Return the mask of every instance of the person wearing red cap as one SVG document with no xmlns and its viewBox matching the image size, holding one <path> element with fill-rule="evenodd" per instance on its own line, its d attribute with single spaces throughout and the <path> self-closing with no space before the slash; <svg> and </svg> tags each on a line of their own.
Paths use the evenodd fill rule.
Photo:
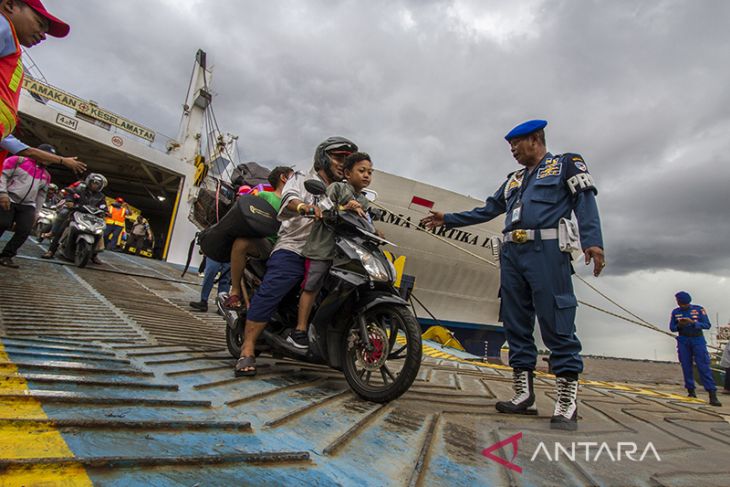
<svg viewBox="0 0 730 487">
<path fill-rule="evenodd" d="M 49 13 L 40 0 L 5 0 L 0 2 L 0 70 L 0 140 L 4 139 L 14 131 L 17 123 L 17 114 L 20 91 L 23 83 L 24 70 L 21 58 L 22 51 L 21 46 L 29 48 L 45 40 L 47 35 L 58 37 L 63 37 L 67 35 L 70 29 L 69 25 Z"/>
</svg>

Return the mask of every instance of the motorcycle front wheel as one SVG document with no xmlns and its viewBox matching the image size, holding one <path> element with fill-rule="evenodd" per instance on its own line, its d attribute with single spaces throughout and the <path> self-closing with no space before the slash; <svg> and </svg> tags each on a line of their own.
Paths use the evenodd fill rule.
<svg viewBox="0 0 730 487">
<path fill-rule="evenodd" d="M 417 321 L 407 308 L 397 305 L 383 304 L 374 307 L 366 312 L 364 317 L 369 341 L 369 346 L 361 339 L 360 324 L 354 319 L 344 337 L 344 363 L 343 372 L 348 383 L 355 393 L 365 400 L 380 403 L 386 403 L 399 397 L 409 389 L 418 374 L 422 356 L 422 346 L 420 328 Z"/>
<path fill-rule="evenodd" d="M 75 263 L 77 267 L 81 268 L 85 267 L 88 263 L 91 257 L 91 247 L 87 241 L 83 240 L 79 240 L 77 243 L 75 255 Z"/>
</svg>

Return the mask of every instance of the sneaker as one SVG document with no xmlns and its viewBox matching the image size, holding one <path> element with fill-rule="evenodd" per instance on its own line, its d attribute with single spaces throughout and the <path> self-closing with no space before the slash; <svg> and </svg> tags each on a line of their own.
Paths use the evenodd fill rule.
<svg viewBox="0 0 730 487">
<path fill-rule="evenodd" d="M 286 341 L 290 344 L 298 349 L 303 350 L 307 350 L 309 347 L 307 333 L 294 329 L 296 330 L 292 330 Z"/>
<path fill-rule="evenodd" d="M 5 256 L 4 257 L 0 257 L 0 265 L 11 268 L 19 268 L 20 266 L 13 261 L 11 257 Z"/>
<path fill-rule="evenodd" d="M 48 250 L 43 255 L 42 253 L 41 258 L 46 259 L 53 259 L 55 255 L 55 252 Z"/>
<path fill-rule="evenodd" d="M 554 413 L 551 419 L 550 425 L 551 429 L 556 429 L 574 431 L 578 429 L 577 412 L 577 398 L 578 380 L 573 378 L 563 377 L 556 377 L 556 388 L 557 398 Z"/>
<path fill-rule="evenodd" d="M 697 398 L 697 397 L 695 389 L 687 389 L 688 392 L 687 397 L 690 398 Z"/>
<path fill-rule="evenodd" d="M 498 401 L 495 405 L 498 412 L 510 414 L 538 415 L 536 407 L 534 406 L 535 398 L 533 383 L 533 375 L 535 373 L 531 370 L 513 370 L 513 389 L 515 393 L 512 399 L 508 401 Z"/>
<path fill-rule="evenodd" d="M 208 305 L 206 301 L 200 301 L 198 302 L 191 302 L 190 301 L 189 306 L 194 309 L 201 312 L 207 312 L 208 308 Z"/>
</svg>

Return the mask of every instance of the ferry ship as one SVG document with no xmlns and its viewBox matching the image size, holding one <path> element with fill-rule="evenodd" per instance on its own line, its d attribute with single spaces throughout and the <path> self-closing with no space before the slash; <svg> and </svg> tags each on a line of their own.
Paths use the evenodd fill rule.
<svg viewBox="0 0 730 487">
<path fill-rule="evenodd" d="M 181 130 L 177 139 L 165 138 L 150 128 L 107 110 L 95 103 L 48 84 L 39 76 L 26 76 L 20 107 L 21 124 L 18 136 L 29 144 L 52 143 L 63 155 L 75 155 L 89 164 L 90 170 L 103 173 L 108 179 L 107 195 L 122 197 L 148 219 L 155 234 L 155 257 L 177 264 L 184 263 L 196 230 L 189 217 L 205 173 L 225 178 L 238 161 L 231 156 L 236 138 L 221 132 L 218 127 L 209 125 L 212 100 L 205 52 L 198 51 L 182 116 Z M 371 188 L 378 193 L 378 205 L 388 210 L 377 224 L 397 246 L 389 249 L 412 291 L 414 310 L 425 332 L 431 326 L 445 326 L 454 335 L 451 344 L 483 357 L 497 357 L 505 340 L 502 328 L 498 321 L 498 297 L 499 279 L 491 237 L 500 232 L 502 219 L 463 229 L 427 233 L 418 228 L 418 222 L 431 209 L 442 211 L 461 211 L 482 205 L 483 201 L 382 171 L 376 171 Z M 53 168 L 53 179 L 63 184 L 73 182 L 69 172 Z"/>
</svg>

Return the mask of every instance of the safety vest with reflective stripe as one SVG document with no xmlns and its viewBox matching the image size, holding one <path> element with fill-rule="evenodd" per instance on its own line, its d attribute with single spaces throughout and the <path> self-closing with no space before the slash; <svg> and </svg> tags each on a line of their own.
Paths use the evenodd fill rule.
<svg viewBox="0 0 730 487">
<path fill-rule="evenodd" d="M 123 207 L 118 207 L 112 206 L 110 212 L 111 216 L 106 218 L 105 220 L 107 224 L 111 224 L 119 226 L 125 226 L 125 219 L 127 210 Z"/>
<path fill-rule="evenodd" d="M 11 29 L 16 48 L 16 52 L 0 58 L 0 122 L 1 138 L 3 139 L 13 132 L 17 123 L 17 114 L 19 99 L 24 73 L 21 56 L 22 52 L 13 24 L 5 17 Z"/>
</svg>

